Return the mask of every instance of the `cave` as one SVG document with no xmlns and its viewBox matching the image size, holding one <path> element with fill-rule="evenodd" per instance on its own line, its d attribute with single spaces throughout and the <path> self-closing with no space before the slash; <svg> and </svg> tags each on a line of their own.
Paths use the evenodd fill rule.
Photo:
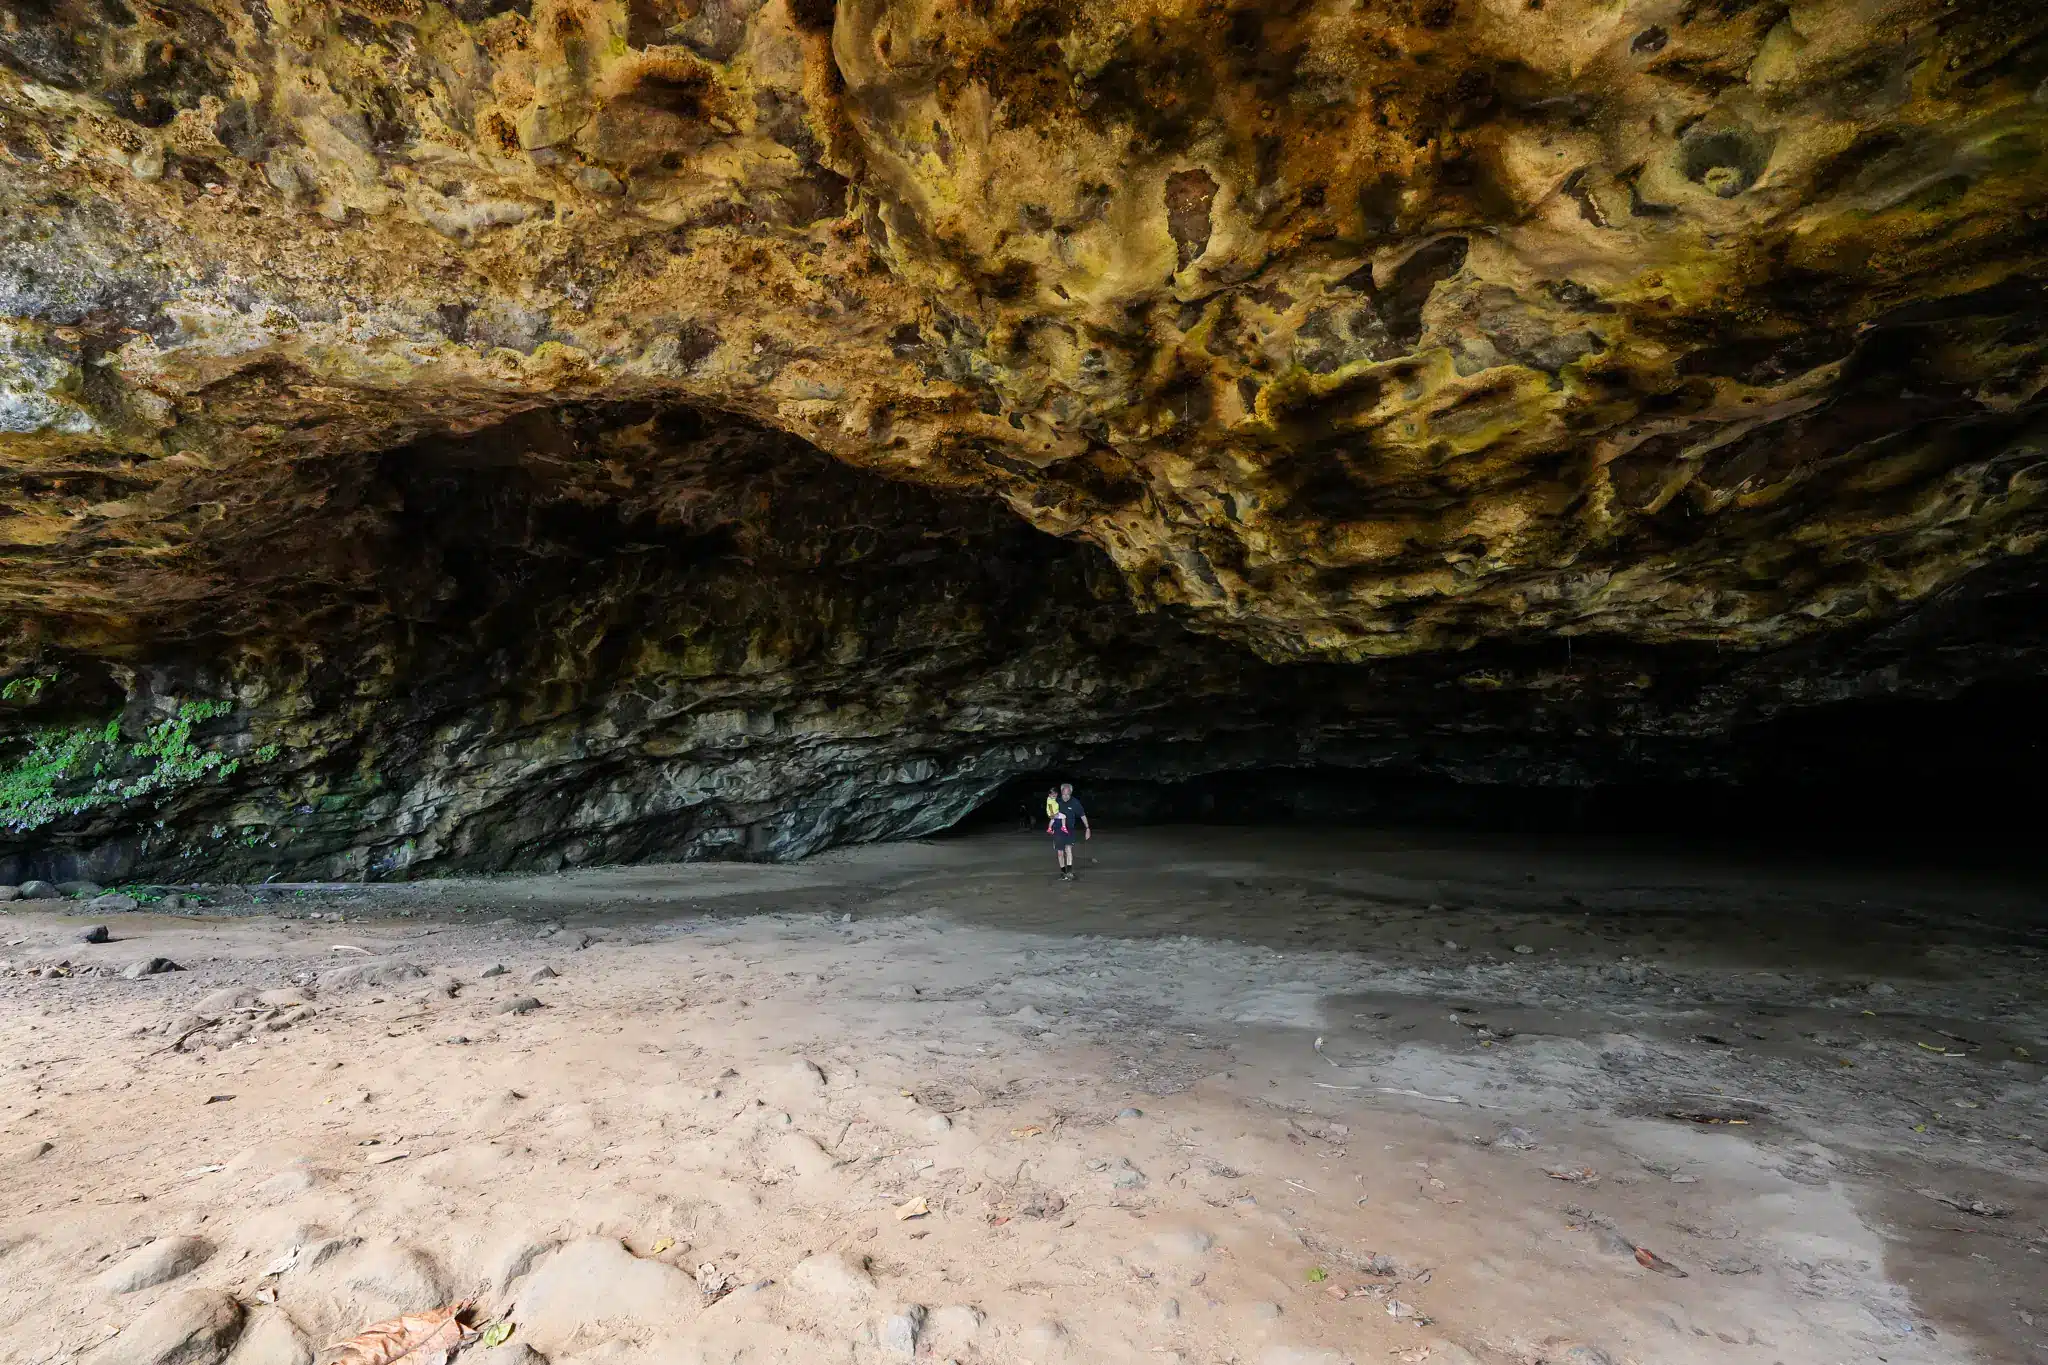
<svg viewBox="0 0 2048 1365">
<path fill-rule="evenodd" d="M 102 1365 L 313 1365 L 317 1339 L 359 1364 L 664 1365 L 670 1360 L 1239 1361 L 1286 1365 L 2040 1360 L 2048 904 L 2034 793 L 2048 755 L 2048 9 L 2027 0 L 1203 0 L 836 0 L 0 0 L 0 1062 L 0 1272 L 0 1333 Z M 1047 793 L 1070 783 L 1091 823 L 1062 840 Z"/>
</svg>

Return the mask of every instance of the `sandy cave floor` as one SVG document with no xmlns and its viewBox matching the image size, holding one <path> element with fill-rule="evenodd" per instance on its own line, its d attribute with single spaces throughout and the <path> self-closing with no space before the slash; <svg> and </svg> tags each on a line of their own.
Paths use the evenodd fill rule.
<svg viewBox="0 0 2048 1365">
<path fill-rule="evenodd" d="M 110 944 L 79 944 L 83 908 L 40 901 L 0 907 L 0 1361 L 209 1362 L 234 1338 L 233 1365 L 286 1365 L 377 1318 L 466 1296 L 517 1324 L 493 1365 L 885 1360 L 1233 1362 L 1907 1363 L 2048 1361 L 2048 912 L 2028 877 L 1786 866 L 1504 838 L 1174 828 L 1113 833 L 1086 846 L 1082 881 L 1057 885 L 1042 840 L 1002 833 L 839 851 L 794 866 L 669 866 L 331 891 L 222 889 L 197 913 L 114 915 Z M 165 1322 L 206 1310 L 219 1330 L 164 1346 Z M 118 969 L 160 955 L 184 969 L 127 981 Z"/>
</svg>

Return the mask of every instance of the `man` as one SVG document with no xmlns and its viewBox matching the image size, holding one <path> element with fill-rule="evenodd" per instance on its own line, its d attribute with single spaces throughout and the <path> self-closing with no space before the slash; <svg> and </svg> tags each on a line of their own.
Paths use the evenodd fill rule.
<svg viewBox="0 0 2048 1365">
<path fill-rule="evenodd" d="M 1084 807 L 1074 796 L 1072 783 L 1062 783 L 1056 797 L 1048 795 L 1049 820 L 1047 830 L 1053 839 L 1057 863 L 1062 881 L 1074 879 L 1073 855 L 1077 827 L 1081 839 L 1092 839 L 1092 830 Z"/>
</svg>

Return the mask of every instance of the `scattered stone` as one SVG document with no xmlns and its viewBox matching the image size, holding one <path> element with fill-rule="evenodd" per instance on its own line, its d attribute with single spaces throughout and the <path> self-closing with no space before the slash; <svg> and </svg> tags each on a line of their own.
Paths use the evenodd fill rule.
<svg viewBox="0 0 2048 1365">
<path fill-rule="evenodd" d="M 16 1154 L 15 1163 L 24 1165 L 39 1159 L 54 1149 L 53 1144 L 45 1140 L 29 1143 L 27 1147 Z"/>
<path fill-rule="evenodd" d="M 542 965 L 528 975 L 529 982 L 536 984 L 543 981 L 557 978 L 560 974 L 550 966 Z"/>
<path fill-rule="evenodd" d="M 257 993 L 249 987 L 228 987 L 210 993 L 202 998 L 194 1007 L 197 1014 L 204 1016 L 221 1016 L 237 1010 L 253 1007 L 258 1001 Z"/>
<path fill-rule="evenodd" d="M 180 965 L 166 958 L 153 957 L 133 963 L 120 973 L 123 978 L 129 980 L 139 980 L 148 976 L 184 970 Z"/>
<path fill-rule="evenodd" d="M 775 1165 L 795 1171 L 799 1176 L 814 1177 L 830 1172 L 835 1166 L 834 1160 L 815 1139 L 801 1133 L 788 1132 L 775 1139 L 772 1149 L 772 1160 Z"/>
<path fill-rule="evenodd" d="M 1010 1021 L 1033 1026 L 1042 1026 L 1049 1022 L 1047 1016 L 1032 1006 L 1027 1004 L 1006 1017 Z"/>
<path fill-rule="evenodd" d="M 1126 1107 L 1118 1112 L 1116 1116 L 1117 1120 L 1134 1120 L 1142 1117 L 1142 1111 L 1134 1107 Z"/>
<path fill-rule="evenodd" d="M 524 1279 L 516 1302 L 507 1315 L 517 1322 L 520 1338 L 550 1356 L 568 1347 L 578 1336 L 613 1336 L 629 1330 L 666 1331 L 697 1313 L 704 1299 L 690 1275 L 664 1262 L 636 1257 L 616 1239 L 593 1237 L 570 1241 L 540 1262 Z"/>
<path fill-rule="evenodd" d="M 86 1358 L 93 1365 L 214 1365 L 224 1357 L 243 1327 L 243 1307 L 230 1295 L 212 1290 L 186 1289 L 165 1296 Z"/>
<path fill-rule="evenodd" d="M 99 884 L 86 880 L 71 880 L 57 883 L 57 891 L 62 895 L 75 898 L 87 898 L 99 896 L 105 892 L 105 888 Z"/>
<path fill-rule="evenodd" d="M 1867 993 L 1872 996 L 1885 997 L 1895 996 L 1899 993 L 1896 988 L 1888 983 L 1880 981 L 1871 984 L 1867 989 Z"/>
<path fill-rule="evenodd" d="M 1164 1323 L 1170 1323 L 1178 1320 L 1181 1315 L 1180 1306 L 1177 1299 L 1167 1298 L 1160 1306 L 1158 1312 L 1159 1320 Z"/>
<path fill-rule="evenodd" d="M 20 898 L 22 893 L 19 885 L 0 885 L 0 902 L 9 902 Z"/>
<path fill-rule="evenodd" d="M 1175 1228 L 1156 1233 L 1149 1241 L 1148 1246 L 1156 1254 L 1167 1259 L 1192 1260 L 1205 1255 L 1214 1244 L 1214 1237 L 1204 1230 L 1196 1228 Z"/>
<path fill-rule="evenodd" d="M 1524 944 L 1518 944 L 1513 947 L 1513 952 L 1520 955 L 1528 955 L 1532 954 L 1536 951 L 1533 946 Z"/>
<path fill-rule="evenodd" d="M 521 996 L 507 1000 L 498 1005 L 495 1012 L 501 1014 L 522 1015 L 543 1008 L 542 1002 L 535 997 Z"/>
<path fill-rule="evenodd" d="M 472 1040 L 466 1035 L 460 1034 L 451 1035 L 445 1040 L 447 1044 L 460 1046 L 470 1044 Z"/>
<path fill-rule="evenodd" d="M 319 991 L 328 992 L 373 987 L 389 987 L 428 977 L 426 969 L 414 963 L 391 960 L 372 960 L 330 969 L 319 974 L 317 984 Z"/>
<path fill-rule="evenodd" d="M 106 925 L 93 925 L 80 930 L 77 935 L 77 941 L 86 944 L 102 944 L 110 941 L 110 931 Z"/>
<path fill-rule="evenodd" d="M 90 900 L 87 908 L 98 913 L 125 913 L 137 910 L 140 904 L 134 897 L 117 893 L 111 893 L 97 896 Z"/>
<path fill-rule="evenodd" d="M 983 1325 L 984 1315 L 972 1305 L 956 1304 L 939 1308 L 928 1317 L 924 1336 L 939 1350 L 967 1346 L 974 1342 Z"/>
<path fill-rule="evenodd" d="M 1132 1189 L 1142 1187 L 1146 1182 L 1145 1175 L 1126 1158 L 1118 1158 L 1112 1165 L 1113 1174 L 1111 1182 L 1114 1187 L 1120 1189 Z"/>
<path fill-rule="evenodd" d="M 1517 1126 L 1512 1126 L 1494 1140 L 1492 1146 L 1507 1150 L 1532 1150 L 1540 1145 L 1538 1138 L 1527 1129 Z"/>
<path fill-rule="evenodd" d="M 102 1293 L 125 1294 L 162 1284 L 191 1272 L 212 1256 L 215 1247 L 209 1242 L 198 1237 L 174 1236 L 155 1240 L 129 1253 L 96 1279 L 95 1285 Z"/>
<path fill-rule="evenodd" d="M 29 900 L 55 899 L 61 895 L 56 886 L 46 881 L 36 879 L 32 879 L 22 883 L 19 888 L 19 898 Z"/>
<path fill-rule="evenodd" d="M 863 1302 L 872 1296 L 875 1288 L 865 1257 L 852 1257 L 841 1251 L 828 1251 L 805 1258 L 792 1269 L 789 1283 L 800 1292 L 818 1297 L 850 1302 Z"/>
<path fill-rule="evenodd" d="M 935 1135 L 949 1132 L 953 1126 L 952 1120 L 946 1115 L 941 1113 L 935 1113 L 927 1116 L 924 1121 L 924 1125 L 927 1130 Z"/>
<path fill-rule="evenodd" d="M 922 1305 L 910 1304 L 903 1307 L 883 1321 L 880 1333 L 880 1345 L 884 1352 L 905 1356 L 914 1355 L 927 1316 L 926 1309 Z"/>
<path fill-rule="evenodd" d="M 507 974 L 508 969 L 503 963 L 495 963 L 481 970 L 480 979 L 486 979 Z"/>
<path fill-rule="evenodd" d="M 1034 1360 L 1044 1360 L 1054 1358 L 1065 1354 L 1070 1343 L 1070 1335 L 1065 1327 L 1055 1320 L 1045 1319 L 1028 1325 L 1020 1335 L 1027 1357 Z"/>
<path fill-rule="evenodd" d="M 461 1358 L 465 1365 L 548 1365 L 548 1358 L 523 1341 L 513 1341 L 479 1352 L 464 1351 Z"/>
<path fill-rule="evenodd" d="M 255 1311 L 227 1359 L 226 1365 L 313 1365 L 315 1353 L 310 1343 L 286 1314 L 273 1307 L 262 1307 Z"/>
<path fill-rule="evenodd" d="M 452 1298 L 445 1278 L 433 1259 L 418 1248 L 393 1240 L 364 1241 L 350 1236 L 323 1239 L 303 1246 L 293 1267 L 276 1280 L 278 1304 L 316 1340 L 334 1340 L 402 1313 L 419 1311 L 421 1305 L 440 1305 Z"/>
</svg>

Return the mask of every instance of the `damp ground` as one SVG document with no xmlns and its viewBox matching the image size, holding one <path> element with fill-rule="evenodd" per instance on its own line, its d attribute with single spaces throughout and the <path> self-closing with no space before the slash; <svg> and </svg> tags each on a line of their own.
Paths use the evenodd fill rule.
<svg viewBox="0 0 2048 1365">
<path fill-rule="evenodd" d="M 2025 874 L 1879 868 L 1502 837 L 1181 828 L 1112 833 L 1085 845 L 1079 881 L 1055 882 L 1043 841 L 1003 833 L 838 851 L 791 866 L 687 865 L 371 887 L 194 888 L 184 910 L 103 916 L 111 942 L 82 944 L 83 907 L 37 901 L 0 912 L 0 1362 L 167 1363 L 170 1337 L 183 1364 L 296 1365 L 375 1319 L 474 1298 L 473 1320 L 510 1319 L 503 1365 L 756 1361 L 1539 1362 L 2048 1362 L 2048 908 Z"/>
</svg>

